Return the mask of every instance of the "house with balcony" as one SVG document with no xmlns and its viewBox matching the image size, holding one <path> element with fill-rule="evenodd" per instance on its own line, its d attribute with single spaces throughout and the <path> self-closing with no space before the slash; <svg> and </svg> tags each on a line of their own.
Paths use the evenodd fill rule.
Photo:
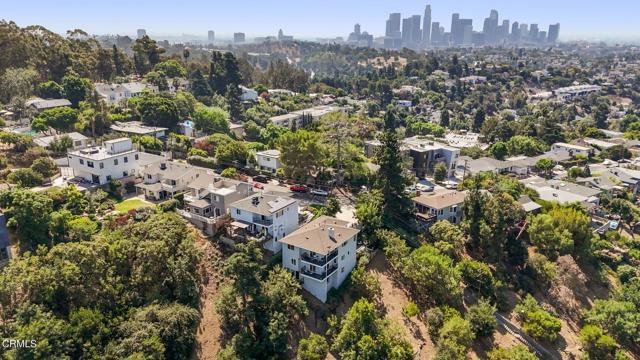
<svg viewBox="0 0 640 360">
<path fill-rule="evenodd" d="M 424 194 L 418 193 L 412 200 L 416 208 L 416 217 L 419 230 L 425 230 L 434 223 L 440 220 L 447 220 L 453 224 L 457 224 L 462 220 L 463 214 L 463 204 L 467 195 L 467 191 L 449 190 L 442 190 L 434 193 Z"/>
<path fill-rule="evenodd" d="M 298 210 L 299 206 L 297 200 L 288 197 L 283 195 L 267 194 L 255 194 L 235 202 L 230 205 L 230 214 L 234 221 L 243 225 L 245 229 L 249 234 L 260 235 L 264 240 L 263 248 L 276 253 L 280 252 L 282 248 L 281 241 L 284 237 L 298 229 Z"/>
<path fill-rule="evenodd" d="M 107 184 L 109 181 L 124 178 L 135 175 L 140 166 L 140 155 L 138 151 L 134 149 L 131 139 L 127 138 L 119 138 L 113 140 L 105 141 L 102 146 L 96 146 L 74 151 L 68 152 L 68 162 L 74 176 L 83 178 L 86 182 L 100 185 Z"/>
<path fill-rule="evenodd" d="M 146 165 L 140 169 L 140 174 L 142 178 L 142 182 L 136 185 L 138 192 L 144 194 L 146 198 L 154 201 L 158 201 L 171 198 L 178 193 L 184 192 L 187 189 L 188 185 L 196 180 L 202 175 L 213 172 L 209 169 L 198 167 L 183 163 L 174 162 L 166 160 L 163 160 Z"/>
<path fill-rule="evenodd" d="M 243 199 L 254 194 L 253 186 L 248 183 L 230 179 L 223 178 L 216 174 L 207 173 L 199 177 L 188 185 L 184 197 L 184 209 L 178 212 L 184 217 L 197 227 L 201 229 L 208 235 L 213 235 L 217 230 L 222 218 L 226 216 L 229 212 L 231 204 Z"/>
<path fill-rule="evenodd" d="M 329 291 L 333 288 L 338 288 L 348 276 L 356 265 L 357 237 L 359 230 L 346 221 L 327 216 L 321 216 L 285 237 L 281 241 L 283 245 L 282 251 L 282 266 L 293 274 L 301 282 L 303 287 L 322 302 L 326 302 Z"/>
</svg>

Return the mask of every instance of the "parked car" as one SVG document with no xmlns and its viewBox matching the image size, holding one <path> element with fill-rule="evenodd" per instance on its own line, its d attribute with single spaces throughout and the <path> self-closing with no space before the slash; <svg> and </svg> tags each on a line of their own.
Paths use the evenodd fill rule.
<svg viewBox="0 0 640 360">
<path fill-rule="evenodd" d="M 264 175 L 257 175 L 253 177 L 253 179 L 255 182 L 264 183 L 268 183 L 268 177 Z"/>
<path fill-rule="evenodd" d="M 307 192 L 307 188 L 305 186 L 299 185 L 291 185 L 289 188 L 290 190 L 294 192 L 298 192 L 302 193 Z"/>
<path fill-rule="evenodd" d="M 254 188 L 259 189 L 264 189 L 264 185 L 263 184 L 258 182 L 254 182 L 253 185 Z"/>
<path fill-rule="evenodd" d="M 417 190 L 415 185 L 411 185 L 407 187 L 406 187 L 404 191 L 405 193 L 410 194 L 416 192 L 416 190 Z"/>
<path fill-rule="evenodd" d="M 434 186 L 430 184 L 426 183 L 417 183 L 415 186 L 416 189 L 420 191 L 426 192 L 430 192 L 434 191 Z"/>
<path fill-rule="evenodd" d="M 310 194 L 314 195 L 323 196 L 327 196 L 330 194 L 327 191 L 319 189 L 311 189 L 310 192 Z"/>
</svg>

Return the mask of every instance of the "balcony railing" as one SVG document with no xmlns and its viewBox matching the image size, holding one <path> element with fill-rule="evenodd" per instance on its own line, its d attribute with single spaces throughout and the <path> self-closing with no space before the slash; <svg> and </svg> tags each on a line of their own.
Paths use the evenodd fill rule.
<svg viewBox="0 0 640 360">
<path fill-rule="evenodd" d="M 302 253 L 301 258 L 301 260 L 315 265 L 322 266 L 326 265 L 326 264 L 332 260 L 337 257 L 338 252 L 336 251 L 333 252 L 326 256 L 317 256 L 319 255 L 313 256 L 309 255 L 309 253 Z"/>
<path fill-rule="evenodd" d="M 200 221 L 209 224 L 215 224 L 218 220 L 219 217 L 206 217 L 201 215 L 178 209 L 177 212 L 182 216 L 187 219 L 191 219 Z"/>
<path fill-rule="evenodd" d="M 310 270 L 306 267 L 303 267 L 300 272 L 302 275 L 306 276 L 322 281 L 324 280 L 334 272 L 338 269 L 337 263 L 329 266 L 326 271 L 319 273 L 314 272 Z"/>
<path fill-rule="evenodd" d="M 264 226 L 270 226 L 274 223 L 273 222 L 272 220 L 266 220 L 257 218 L 253 218 L 252 221 L 253 223 Z"/>
</svg>

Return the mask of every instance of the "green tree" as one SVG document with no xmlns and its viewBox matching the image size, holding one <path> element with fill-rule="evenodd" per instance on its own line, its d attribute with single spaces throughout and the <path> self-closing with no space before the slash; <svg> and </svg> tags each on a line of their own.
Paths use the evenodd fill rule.
<svg viewBox="0 0 640 360">
<path fill-rule="evenodd" d="M 185 77 L 186 75 L 186 70 L 182 64 L 178 61 L 173 59 L 168 59 L 156 64 L 153 70 L 155 71 L 164 73 L 168 78 Z"/>
<path fill-rule="evenodd" d="M 377 173 L 375 181 L 375 187 L 381 191 L 384 198 L 384 204 L 382 208 L 383 213 L 386 220 L 398 218 L 406 218 L 412 212 L 413 206 L 411 201 L 404 191 L 409 182 L 403 167 L 403 161 L 400 149 L 400 143 L 396 129 L 396 121 L 397 116 L 394 110 L 389 110 L 385 116 L 385 124 L 383 133 L 380 138 L 382 144 L 381 148 L 376 155 L 376 162 L 380 167 Z"/>
<path fill-rule="evenodd" d="M 299 360 L 323 360 L 325 359 L 329 349 L 329 346 L 325 338 L 319 335 L 313 333 L 308 337 L 300 340 L 296 359 Z"/>
<path fill-rule="evenodd" d="M 456 258 L 460 256 L 464 249 L 467 240 L 466 236 L 459 227 L 445 220 L 440 220 L 429 227 L 429 233 L 432 237 L 434 246 L 443 253 Z"/>
<path fill-rule="evenodd" d="M 44 195 L 21 189 L 15 189 L 10 191 L 0 192 L 0 207 L 7 209 L 7 213 L 9 217 L 7 225 L 14 229 L 19 241 L 20 249 L 24 251 L 34 249 L 40 244 L 48 244 L 48 226 L 50 218 L 50 214 L 53 212 L 51 199 Z"/>
<path fill-rule="evenodd" d="M 39 173 L 30 168 L 21 168 L 13 171 L 7 176 L 7 180 L 11 183 L 15 184 L 21 187 L 29 188 L 42 185 L 44 180 L 43 176 Z"/>
<path fill-rule="evenodd" d="M 58 167 L 55 162 L 50 158 L 46 157 L 42 157 L 35 160 L 32 164 L 30 168 L 34 171 L 38 173 L 44 178 L 48 178 L 54 175 L 58 172 Z"/>
<path fill-rule="evenodd" d="M 555 341 L 561 329 L 561 324 L 560 320 L 543 309 L 531 295 L 529 294 L 522 302 L 515 307 L 515 311 L 522 323 L 522 327 L 525 332 L 535 338 L 551 341 Z"/>
<path fill-rule="evenodd" d="M 489 151 L 493 157 L 499 160 L 502 160 L 508 155 L 509 151 L 507 145 L 507 144 L 502 141 L 497 141 L 489 147 Z"/>
<path fill-rule="evenodd" d="M 591 325 L 585 325 L 580 331 L 580 340 L 582 345 L 589 357 L 589 359 L 600 359 L 604 360 L 609 359 L 614 359 L 617 347 L 615 340 L 611 337 L 607 335 L 603 329 L 597 326 Z"/>
<path fill-rule="evenodd" d="M 86 78 L 82 78 L 78 76 L 72 75 L 65 75 L 62 79 L 62 86 L 64 90 L 65 97 L 70 101 L 73 107 L 78 107 L 79 103 L 87 99 L 93 90 L 93 86 L 90 80 Z"/>
<path fill-rule="evenodd" d="M 147 94 L 137 99 L 133 103 L 133 104 L 141 119 L 146 125 L 155 126 L 174 128 L 180 120 L 178 110 L 176 104 L 171 99 L 158 95 Z"/>
<path fill-rule="evenodd" d="M 435 166 L 434 171 L 434 180 L 438 183 L 440 183 L 447 178 L 448 174 L 448 170 L 445 164 L 446 163 L 440 162 Z"/>
<path fill-rule="evenodd" d="M 136 39 L 132 47 L 134 54 L 134 63 L 136 71 L 140 75 L 144 75 L 151 70 L 154 66 L 160 62 L 161 54 L 165 52 L 165 50 L 157 46 L 156 41 L 151 39 L 146 35 L 141 38 Z"/>
<path fill-rule="evenodd" d="M 280 159 L 283 165 L 283 169 L 286 177 L 297 179 L 304 181 L 309 176 L 313 175 L 323 167 L 326 154 L 325 148 L 321 145 L 318 133 L 302 130 L 294 132 L 289 132 L 282 135 L 278 140 L 278 148 L 281 152 Z"/>
<path fill-rule="evenodd" d="M 376 232 L 383 227 L 383 218 L 381 212 L 378 210 L 382 207 L 384 199 L 383 196 L 379 190 L 373 190 L 359 195 L 356 203 L 355 216 L 360 226 L 362 239 L 371 246 L 377 245 L 377 237 Z"/>
<path fill-rule="evenodd" d="M 411 253 L 401 274 L 411 283 L 412 287 L 418 296 L 423 299 L 431 299 L 437 303 L 442 304 L 458 304 L 461 299 L 461 290 L 459 285 L 461 280 L 460 274 L 454 265 L 451 258 L 441 253 L 435 248 L 429 245 L 423 245 Z"/>
<path fill-rule="evenodd" d="M 554 160 L 552 160 L 548 158 L 542 158 L 536 162 L 536 168 L 542 173 L 544 177 L 549 177 L 551 171 L 555 165 L 553 161 Z"/>
<path fill-rule="evenodd" d="M 49 81 L 39 84 L 37 88 L 37 92 L 42 98 L 49 99 L 60 99 L 64 97 L 64 89 L 61 85 L 54 81 Z"/>
<path fill-rule="evenodd" d="M 463 281 L 471 288 L 476 291 L 481 295 L 485 297 L 493 297 L 495 294 L 495 280 L 489 266 L 481 261 L 463 259 L 457 266 L 461 274 Z"/>
<path fill-rule="evenodd" d="M 508 348 L 496 348 L 492 350 L 488 353 L 489 360 L 537 360 L 538 358 L 535 354 L 528 350 L 526 346 L 522 345 L 518 345 Z"/>
<path fill-rule="evenodd" d="M 197 129 L 201 130 L 207 134 L 218 133 L 230 133 L 229 126 L 229 114 L 221 108 L 200 106 L 201 107 L 196 108 L 193 118 L 193 120 Z"/>
<path fill-rule="evenodd" d="M 485 299 L 481 299 L 478 304 L 470 306 L 465 314 L 465 318 L 469 323 L 476 337 L 477 338 L 490 337 L 497 328 L 497 322 L 495 317 L 496 307 L 491 305 L 489 301 Z"/>
<path fill-rule="evenodd" d="M 78 110 L 67 107 L 56 107 L 58 108 L 47 109 L 38 115 L 33 121 L 32 125 L 36 124 L 40 121 L 45 125 L 61 132 L 71 131 L 78 120 Z M 42 128 L 38 129 L 42 131 Z"/>
<path fill-rule="evenodd" d="M 12 67 L 2 71 L 0 78 L 0 102 L 5 103 L 9 103 L 12 98 L 17 97 L 28 98 L 33 92 L 36 79 L 37 81 L 38 74 L 35 70 L 27 68 L 20 68 Z"/>
<path fill-rule="evenodd" d="M 638 325 L 640 322 L 640 313 L 634 303 L 627 301 L 621 301 L 613 299 L 607 300 L 595 300 L 593 307 L 585 314 L 585 321 L 590 324 L 599 326 L 604 329 L 621 343 L 630 344 L 637 343 L 640 338 L 640 328 Z"/>
<path fill-rule="evenodd" d="M 339 323 L 334 323 L 329 332 L 334 333 L 331 349 L 344 359 L 357 359 L 362 358 L 357 354 L 362 354 L 363 359 L 391 359 L 396 360 L 413 359 L 413 351 L 410 344 L 405 340 L 399 328 L 393 326 L 385 320 L 377 317 L 374 305 L 363 298 L 355 302 Z"/>
<path fill-rule="evenodd" d="M 436 360 L 445 360 L 464 359 L 468 349 L 471 345 L 475 337 L 474 333 L 469 322 L 458 315 L 455 315 L 445 321 L 440 331 L 436 346 L 437 348 Z"/>
</svg>

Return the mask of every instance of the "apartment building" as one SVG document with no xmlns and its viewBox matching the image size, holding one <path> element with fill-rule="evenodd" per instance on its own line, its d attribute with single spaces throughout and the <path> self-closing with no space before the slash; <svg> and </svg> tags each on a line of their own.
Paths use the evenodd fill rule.
<svg viewBox="0 0 640 360">
<path fill-rule="evenodd" d="M 280 160 L 280 150 L 269 150 L 261 151 L 256 153 L 256 160 L 259 170 L 271 172 L 272 174 L 276 174 L 277 170 L 281 168 L 282 164 Z"/>
<path fill-rule="evenodd" d="M 281 241 L 283 245 L 282 266 L 293 273 L 297 279 L 301 282 L 303 287 L 322 302 L 326 302 L 329 291 L 333 288 L 339 287 L 356 265 L 357 236 L 360 231 L 345 221 L 326 216 L 321 216 L 285 237 Z"/>
<path fill-rule="evenodd" d="M 212 172 L 211 170 L 193 166 L 188 164 L 162 160 L 145 166 L 140 169 L 140 175 L 142 178 L 142 182 L 136 185 L 138 192 L 143 193 L 147 199 L 156 201 L 171 198 L 176 194 L 185 191 L 189 185 L 201 176 Z"/>
</svg>

